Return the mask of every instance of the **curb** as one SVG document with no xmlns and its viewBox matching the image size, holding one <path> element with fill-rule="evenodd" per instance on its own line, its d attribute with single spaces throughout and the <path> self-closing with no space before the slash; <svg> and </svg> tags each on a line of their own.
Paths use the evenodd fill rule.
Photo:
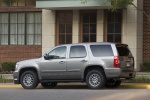
<svg viewBox="0 0 150 100">
<path fill-rule="evenodd" d="M 124 85 L 125 84 L 122 85 L 118 88 L 129 89 L 150 89 L 150 84 L 126 84 Z"/>
<path fill-rule="evenodd" d="M 22 88 L 21 85 L 0 85 L 0 89 L 17 89 Z"/>
<path fill-rule="evenodd" d="M 114 89 L 150 89 L 150 84 L 122 84 L 120 87 Z M 61 84 L 59 85 L 55 88 L 53 89 L 69 89 L 67 88 L 72 89 L 79 89 L 77 88 L 81 89 L 85 89 L 83 88 L 88 89 L 86 85 L 80 84 Z M 0 84 L 0 89 L 23 89 L 21 85 L 9 84 Z M 37 89 L 42 89 L 44 88 L 40 85 L 38 85 Z"/>
</svg>

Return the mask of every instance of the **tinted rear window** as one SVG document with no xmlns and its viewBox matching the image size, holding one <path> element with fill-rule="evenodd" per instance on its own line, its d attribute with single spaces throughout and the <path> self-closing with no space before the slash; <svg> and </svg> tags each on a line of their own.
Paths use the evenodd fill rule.
<svg viewBox="0 0 150 100">
<path fill-rule="evenodd" d="M 114 56 L 113 53 L 112 49 L 110 45 L 90 45 L 90 46 L 93 56 L 98 57 L 103 57 L 110 56 Z"/>
<path fill-rule="evenodd" d="M 119 46 L 121 47 L 117 47 L 117 49 L 120 57 L 121 56 L 131 56 L 132 55 L 127 46 L 126 48 L 125 46 L 123 47 Z"/>
</svg>

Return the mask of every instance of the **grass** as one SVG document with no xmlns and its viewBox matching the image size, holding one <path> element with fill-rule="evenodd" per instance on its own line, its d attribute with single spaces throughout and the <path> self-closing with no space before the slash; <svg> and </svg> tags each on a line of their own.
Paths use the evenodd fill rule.
<svg viewBox="0 0 150 100">
<path fill-rule="evenodd" d="M 143 76 L 139 76 L 141 77 L 133 78 L 135 79 L 125 81 L 125 82 L 130 83 L 150 83 L 150 78 Z"/>
<path fill-rule="evenodd" d="M 0 76 L 0 83 L 7 83 L 8 82 L 8 78 L 7 80 L 1 73 Z"/>
</svg>

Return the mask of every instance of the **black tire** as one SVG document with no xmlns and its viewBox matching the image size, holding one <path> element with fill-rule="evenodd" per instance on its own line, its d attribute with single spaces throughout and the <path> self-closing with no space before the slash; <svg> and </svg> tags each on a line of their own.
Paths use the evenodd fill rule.
<svg viewBox="0 0 150 100">
<path fill-rule="evenodd" d="M 42 82 L 41 85 L 45 88 L 53 88 L 57 86 L 57 82 Z"/>
<path fill-rule="evenodd" d="M 103 72 L 104 71 L 92 70 L 88 72 L 86 76 L 86 82 L 87 86 L 91 89 L 98 89 L 102 88 L 105 84 L 105 76 Z"/>
<path fill-rule="evenodd" d="M 38 83 L 38 79 L 37 74 L 33 71 L 25 71 L 21 76 L 20 80 L 21 84 L 24 89 L 35 89 L 37 87 Z"/>
<path fill-rule="evenodd" d="M 111 79 L 112 80 L 107 80 L 106 85 L 105 83 L 105 87 L 110 88 L 116 88 L 120 86 L 121 84 L 121 80 L 117 80 Z"/>
</svg>

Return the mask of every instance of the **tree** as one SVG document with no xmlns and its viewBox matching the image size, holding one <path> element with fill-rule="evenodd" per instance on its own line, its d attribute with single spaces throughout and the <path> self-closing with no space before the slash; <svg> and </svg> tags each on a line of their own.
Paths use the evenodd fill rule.
<svg viewBox="0 0 150 100">
<path fill-rule="evenodd" d="M 12 4 L 16 2 L 18 0 L 0 0 L 1 2 L 8 6 L 10 6 L 10 4 Z"/>
<path fill-rule="evenodd" d="M 5 0 L 0 0 L 0 2 L 1 2 L 6 5 L 9 6 L 13 4 L 18 2 L 21 3 L 25 3 L 25 2 L 26 1 L 26 3 L 27 3 L 31 5 L 35 5 L 36 0 Z"/>
<path fill-rule="evenodd" d="M 111 9 L 112 11 L 116 11 L 118 9 L 122 7 L 125 7 L 129 5 L 134 5 L 133 2 L 135 0 L 108 0 L 109 3 L 110 1 L 112 6 Z"/>
<path fill-rule="evenodd" d="M 118 10 L 116 9 L 119 9 L 123 7 L 125 7 L 129 5 L 131 5 L 137 9 L 138 11 L 142 11 L 146 17 L 150 20 L 150 15 L 146 13 L 143 9 L 138 8 L 133 2 L 135 0 L 107 0 L 107 2 L 110 2 L 112 6 L 111 7 L 111 11 L 114 12 Z M 86 3 L 91 0 L 81 0 L 83 4 L 84 3 Z"/>
<path fill-rule="evenodd" d="M 127 7 L 125 6 L 131 5 L 137 9 L 138 11 L 142 11 L 146 17 L 150 20 L 150 15 L 147 14 L 144 10 L 137 7 L 133 2 L 135 0 L 108 0 L 109 3 L 110 1 L 112 6 L 111 9 L 112 11 L 116 11 L 118 9 L 122 7 Z"/>
</svg>

